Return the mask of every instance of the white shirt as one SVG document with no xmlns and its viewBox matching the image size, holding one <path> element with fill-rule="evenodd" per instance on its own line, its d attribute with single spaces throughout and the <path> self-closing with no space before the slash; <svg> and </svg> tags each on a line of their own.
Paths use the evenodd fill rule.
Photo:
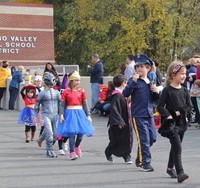
<svg viewBox="0 0 200 188">
<path fill-rule="evenodd" d="M 127 80 L 132 77 L 135 72 L 135 67 L 134 69 L 135 63 L 134 61 L 133 61 L 129 63 L 125 70 L 124 75 L 126 76 Z"/>
</svg>

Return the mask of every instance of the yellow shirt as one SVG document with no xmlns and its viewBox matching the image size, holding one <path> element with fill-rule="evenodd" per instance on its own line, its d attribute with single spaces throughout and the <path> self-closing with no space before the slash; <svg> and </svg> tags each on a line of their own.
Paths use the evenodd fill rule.
<svg viewBox="0 0 200 188">
<path fill-rule="evenodd" d="M 5 68 L 1 67 L 0 70 L 0 88 L 6 88 L 6 86 L 7 78 L 11 76 L 11 73 L 9 69 L 7 68 Z"/>
</svg>

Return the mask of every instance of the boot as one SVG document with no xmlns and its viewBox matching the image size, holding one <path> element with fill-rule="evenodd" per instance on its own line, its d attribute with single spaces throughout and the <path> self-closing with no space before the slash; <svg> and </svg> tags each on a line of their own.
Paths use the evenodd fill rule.
<svg viewBox="0 0 200 188">
<path fill-rule="evenodd" d="M 30 139 L 30 130 L 29 132 L 25 132 L 26 141 L 24 142 L 29 143 Z"/>
<path fill-rule="evenodd" d="M 35 139 L 35 131 L 33 132 L 31 132 L 31 141 L 34 141 Z"/>
</svg>

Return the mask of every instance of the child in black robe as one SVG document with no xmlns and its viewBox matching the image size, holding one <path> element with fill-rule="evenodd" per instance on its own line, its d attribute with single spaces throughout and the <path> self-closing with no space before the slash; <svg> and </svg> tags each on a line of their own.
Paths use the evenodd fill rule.
<svg viewBox="0 0 200 188">
<path fill-rule="evenodd" d="M 123 157 L 124 160 L 126 164 L 132 164 L 131 157 L 130 152 L 131 154 L 132 144 L 132 128 L 129 122 L 129 114 L 128 110 L 127 101 L 125 97 L 123 96 L 122 92 L 126 85 L 127 81 L 126 77 L 121 74 L 117 74 L 113 79 L 113 83 L 115 87 L 115 89 L 112 94 L 111 99 L 111 105 L 109 123 L 108 121 L 109 128 L 108 133 L 110 142 L 109 143 L 105 150 L 105 154 L 108 161 L 113 162 L 112 154 L 118 157 Z"/>
</svg>

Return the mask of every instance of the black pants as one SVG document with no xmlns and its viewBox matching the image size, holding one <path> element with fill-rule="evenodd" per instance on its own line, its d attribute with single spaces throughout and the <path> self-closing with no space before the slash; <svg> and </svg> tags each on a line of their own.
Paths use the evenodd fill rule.
<svg viewBox="0 0 200 188">
<path fill-rule="evenodd" d="M 36 126 L 31 126 L 25 125 L 25 132 L 31 132 L 29 131 L 34 132 L 36 131 Z"/>
<path fill-rule="evenodd" d="M 184 136 L 184 132 L 186 131 L 180 131 L 179 129 L 175 129 L 174 131 L 174 135 L 169 138 L 171 145 L 171 149 L 169 155 L 168 168 L 173 168 L 175 165 L 175 168 L 177 172 L 178 175 L 183 172 L 184 172 L 182 164 L 182 156 L 181 158 L 182 150 L 182 141 Z"/>
<path fill-rule="evenodd" d="M 0 103 L 1 105 L 1 100 L 6 89 L 7 88 L 0 88 Z M 1 106 L 0 105 L 0 107 L 1 107 Z"/>
</svg>

